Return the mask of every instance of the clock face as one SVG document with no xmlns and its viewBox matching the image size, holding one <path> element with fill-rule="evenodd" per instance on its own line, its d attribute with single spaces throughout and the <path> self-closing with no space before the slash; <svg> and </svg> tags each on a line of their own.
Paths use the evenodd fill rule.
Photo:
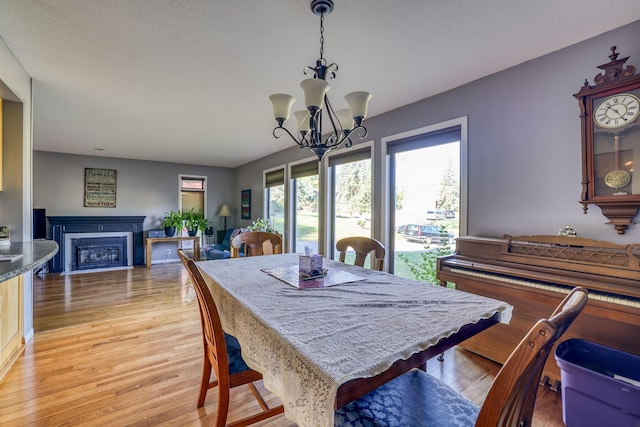
<svg viewBox="0 0 640 427">
<path fill-rule="evenodd" d="M 595 124 L 602 128 L 613 129 L 625 127 L 633 122 L 637 118 L 640 113 L 640 100 L 635 95 L 628 93 L 620 93 L 606 99 L 597 106 L 594 112 L 593 117 Z"/>
</svg>

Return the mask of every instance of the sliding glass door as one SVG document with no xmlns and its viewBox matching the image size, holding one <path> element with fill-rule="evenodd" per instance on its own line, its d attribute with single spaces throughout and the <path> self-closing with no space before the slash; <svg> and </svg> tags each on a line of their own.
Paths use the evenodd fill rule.
<svg viewBox="0 0 640 427">
<path fill-rule="evenodd" d="M 267 218 L 271 221 L 273 228 L 285 238 L 285 170 L 283 166 L 279 168 L 265 172 L 264 181 L 265 192 L 266 210 L 265 208 Z"/>
<path fill-rule="evenodd" d="M 318 161 L 315 159 L 311 161 L 292 165 L 290 166 L 290 185 L 292 221 L 292 235 L 290 252 L 304 253 L 306 245 L 310 247 L 313 253 L 319 253 L 318 248 L 319 234 L 318 236 L 319 224 L 319 186 Z"/>
<path fill-rule="evenodd" d="M 356 236 L 373 237 L 372 218 L 372 164 L 370 146 L 359 150 L 341 152 L 328 158 L 328 185 L 327 198 L 330 208 L 330 233 L 329 246 L 331 250 L 331 257 L 336 260 L 338 255 L 335 249 L 335 245 L 337 241 L 345 237 Z M 347 254 L 347 262 L 351 262 L 349 258 L 355 258 L 355 253 Z"/>
<path fill-rule="evenodd" d="M 453 238 L 460 235 L 460 211 L 461 130 L 459 126 L 448 128 L 397 140 L 389 143 L 387 148 L 390 180 L 390 221 L 394 228 L 389 244 L 390 268 L 393 273 L 401 276 L 435 283 L 435 258 L 450 251 L 453 244 Z"/>
</svg>

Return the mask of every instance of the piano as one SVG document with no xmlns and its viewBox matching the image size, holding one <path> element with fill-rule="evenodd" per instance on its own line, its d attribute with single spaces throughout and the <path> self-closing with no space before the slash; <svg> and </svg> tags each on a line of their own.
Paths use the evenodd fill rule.
<svg viewBox="0 0 640 427">
<path fill-rule="evenodd" d="M 537 320 L 548 317 L 563 298 L 573 287 L 580 286 L 589 289 L 589 301 L 583 311 L 561 339 L 580 338 L 634 354 L 640 354 L 640 244 L 623 245 L 577 237 L 536 235 L 516 236 L 505 235 L 504 238 L 461 237 L 456 240 L 456 252 L 437 259 L 437 277 L 441 286 L 454 282 L 457 289 L 506 301 L 514 307 L 510 325 L 498 324 L 465 341 L 460 346 L 494 361 L 503 364 L 521 339 Z M 560 370 L 551 354 L 546 363 L 541 382 L 557 391 L 560 381 Z"/>
</svg>

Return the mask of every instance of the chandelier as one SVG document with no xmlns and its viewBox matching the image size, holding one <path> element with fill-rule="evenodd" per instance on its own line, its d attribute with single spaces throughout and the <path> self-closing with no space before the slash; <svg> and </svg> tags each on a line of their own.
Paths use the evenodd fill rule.
<svg viewBox="0 0 640 427">
<path fill-rule="evenodd" d="M 320 56 L 316 61 L 316 66 L 306 66 L 303 71 L 305 75 L 313 74 L 313 77 L 303 80 L 300 85 L 304 91 L 306 110 L 295 111 L 294 115 L 297 121 L 299 137 L 294 136 L 288 129 L 283 126 L 290 114 L 295 98 L 287 94 L 273 94 L 269 98 L 273 104 L 274 114 L 277 124 L 273 131 L 273 137 L 280 138 L 285 131 L 301 148 L 307 148 L 314 152 L 320 161 L 326 152 L 343 146 L 348 148 L 352 146 L 351 136 L 355 133 L 361 139 L 367 136 L 367 131 L 362 123 L 367 114 L 367 106 L 371 97 L 370 93 L 361 91 L 349 93 L 345 96 L 349 109 L 334 110 L 327 96 L 330 86 L 325 80 L 335 78 L 338 67 L 334 62 L 328 65 L 324 55 L 324 17 L 332 11 L 334 6 L 332 0 L 311 0 L 311 11 L 320 18 Z M 326 120 L 330 125 L 329 134 L 323 141 L 323 124 Z"/>
</svg>

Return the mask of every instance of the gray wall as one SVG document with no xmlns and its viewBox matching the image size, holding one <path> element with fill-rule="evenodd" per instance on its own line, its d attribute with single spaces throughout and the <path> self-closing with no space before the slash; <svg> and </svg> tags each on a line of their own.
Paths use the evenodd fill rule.
<svg viewBox="0 0 640 427">
<path fill-rule="evenodd" d="M 222 229 L 222 220 L 216 215 L 222 204 L 232 204 L 236 198 L 233 169 L 224 168 L 187 165 L 92 156 L 84 156 L 38 151 L 34 151 L 33 162 L 34 208 L 46 208 L 46 216 L 112 216 L 145 215 L 144 230 L 160 228 L 160 223 L 168 211 L 178 209 L 179 191 L 179 174 L 207 176 L 207 188 L 206 215 L 215 229 Z M 84 207 L 84 168 L 96 168 L 113 169 L 117 171 L 116 208 L 94 208 Z M 174 250 L 167 258 L 164 246 L 154 246 L 152 260 L 177 260 Z M 229 226 L 235 222 L 230 217 Z"/>
<path fill-rule="evenodd" d="M 556 234 L 561 227 L 570 225 L 583 237 L 622 243 L 640 242 L 640 225 L 631 226 L 625 235 L 619 236 L 594 204 L 585 216 L 580 203 L 581 181 L 581 140 L 578 102 L 572 95 L 578 91 L 587 77 L 591 83 L 598 72 L 597 66 L 607 62 L 611 46 L 616 45 L 622 57 L 631 56 L 629 63 L 640 68 L 640 21 L 631 24 L 457 88 L 447 92 L 366 120 L 370 140 L 375 142 L 375 154 L 379 157 L 382 138 L 429 125 L 464 116 L 468 117 L 469 165 L 468 234 L 491 236 L 531 234 Z M 292 148 L 244 166 L 238 169 L 236 189 L 252 188 L 252 213 L 254 218 L 262 215 L 263 195 L 261 190 L 262 171 L 309 155 L 284 139 L 282 145 L 291 144 Z M 374 189 L 379 195 L 382 190 L 382 181 L 378 175 Z M 381 206 L 375 206 L 375 215 L 380 216 Z M 381 165 L 383 159 L 376 157 L 374 165 Z M 425 69 L 425 79 L 429 78 Z"/>
</svg>

